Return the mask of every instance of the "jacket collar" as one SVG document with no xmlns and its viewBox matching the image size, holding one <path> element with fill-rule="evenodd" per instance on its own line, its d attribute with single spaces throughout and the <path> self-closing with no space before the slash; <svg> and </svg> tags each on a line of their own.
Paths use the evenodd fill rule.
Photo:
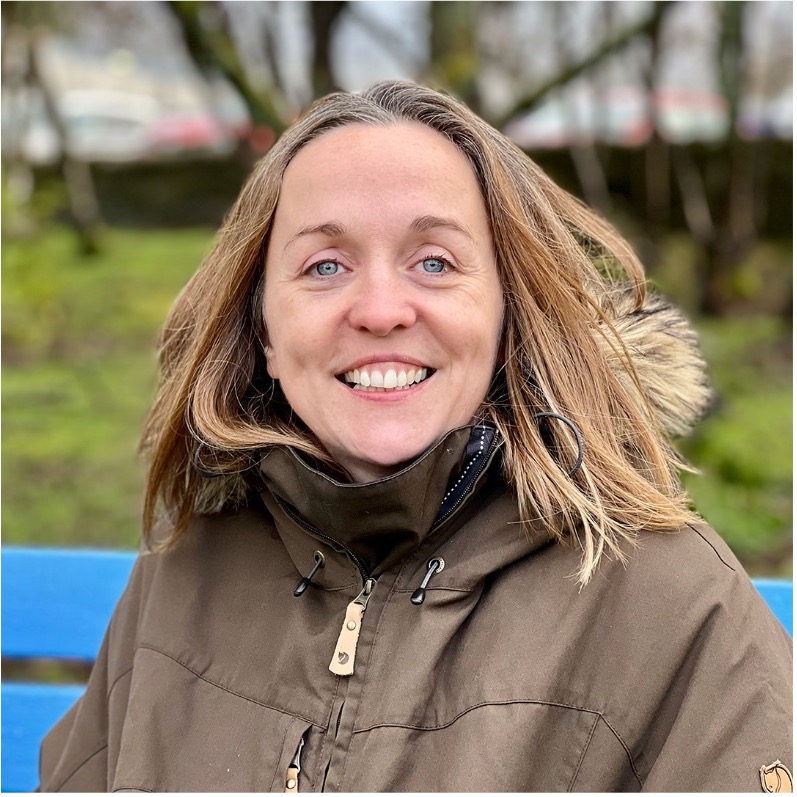
<svg viewBox="0 0 797 797">
<path fill-rule="evenodd" d="M 274 516 L 278 531 L 300 573 L 305 574 L 312 567 L 314 547 L 319 549 L 319 541 L 345 553 L 347 549 L 356 556 L 352 562 L 328 563 L 316 581 L 333 589 L 357 575 L 379 575 L 417 549 L 431 531 L 444 525 L 479 489 L 501 445 L 497 431 L 486 426 L 456 428 L 402 471 L 377 481 L 360 484 L 341 483 L 311 466 L 291 447 L 276 447 L 267 451 L 262 458 L 260 468 L 265 487 L 263 498 Z"/>
</svg>

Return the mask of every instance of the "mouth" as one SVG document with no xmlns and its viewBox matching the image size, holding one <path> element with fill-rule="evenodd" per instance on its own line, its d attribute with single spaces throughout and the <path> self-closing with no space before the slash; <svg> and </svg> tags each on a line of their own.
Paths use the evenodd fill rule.
<svg viewBox="0 0 797 797">
<path fill-rule="evenodd" d="M 393 367 L 381 368 L 376 365 L 351 370 L 337 376 L 337 379 L 356 391 L 373 392 L 395 392 L 408 390 L 425 381 L 435 373 L 435 369 L 428 367 Z"/>
</svg>

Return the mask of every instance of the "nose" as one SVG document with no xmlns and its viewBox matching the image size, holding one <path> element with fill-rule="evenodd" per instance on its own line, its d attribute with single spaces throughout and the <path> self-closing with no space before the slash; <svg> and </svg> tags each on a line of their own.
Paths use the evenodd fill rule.
<svg viewBox="0 0 797 797">
<path fill-rule="evenodd" d="M 414 302 L 412 286 L 403 282 L 399 274 L 388 268 L 365 269 L 359 277 L 350 296 L 350 305 L 348 311 L 348 320 L 352 328 L 381 337 L 388 336 L 393 330 L 412 327 L 417 319 L 417 309 Z"/>
</svg>

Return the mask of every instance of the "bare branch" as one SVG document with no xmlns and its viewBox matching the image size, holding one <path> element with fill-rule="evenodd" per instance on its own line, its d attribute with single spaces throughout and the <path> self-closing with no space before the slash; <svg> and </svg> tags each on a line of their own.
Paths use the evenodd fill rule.
<svg viewBox="0 0 797 797">
<path fill-rule="evenodd" d="M 669 7 L 673 4 L 673 0 L 663 0 L 653 3 L 653 12 L 649 18 L 621 32 L 613 38 L 609 39 L 592 54 L 583 60 L 570 66 L 535 90 L 534 92 L 522 99 L 495 124 L 500 128 L 511 119 L 519 114 L 529 110 L 535 106 L 552 91 L 566 85 L 575 78 L 592 68 L 602 61 L 608 56 L 623 48 L 635 38 L 649 33 L 657 27 L 662 16 Z"/>
</svg>

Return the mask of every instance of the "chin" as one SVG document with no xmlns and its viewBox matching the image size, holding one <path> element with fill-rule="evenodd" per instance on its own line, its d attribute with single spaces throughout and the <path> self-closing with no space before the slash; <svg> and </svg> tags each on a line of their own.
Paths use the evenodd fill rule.
<svg viewBox="0 0 797 797">
<path fill-rule="evenodd" d="M 419 457 L 436 442 L 440 435 L 436 434 L 412 440 L 407 440 L 406 435 L 400 440 L 390 441 L 382 439 L 378 445 L 358 447 L 356 454 L 352 453 L 342 456 L 338 460 L 357 482 L 372 481 L 394 474 Z"/>
</svg>

